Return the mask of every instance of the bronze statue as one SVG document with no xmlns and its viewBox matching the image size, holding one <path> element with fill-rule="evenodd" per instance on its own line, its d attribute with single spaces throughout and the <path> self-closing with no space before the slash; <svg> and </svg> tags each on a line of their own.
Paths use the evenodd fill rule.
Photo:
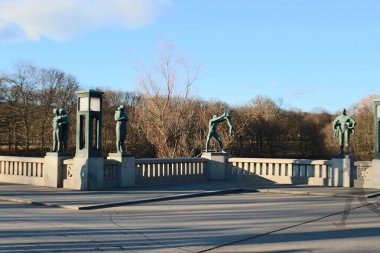
<svg viewBox="0 0 380 253">
<path fill-rule="evenodd" d="M 356 122 L 352 117 L 347 115 L 346 113 L 346 109 L 343 109 L 341 115 L 337 116 L 333 122 L 333 124 L 334 136 L 338 138 L 339 140 L 340 152 L 339 156 L 342 157 L 344 156 L 344 148 L 347 155 L 348 153 L 349 155 L 349 145 L 350 135 L 354 133 L 354 129 L 356 124 Z"/>
<path fill-rule="evenodd" d="M 52 126 L 53 126 L 53 144 L 51 152 L 58 152 L 58 148 L 60 143 L 59 142 L 60 136 L 59 138 L 60 132 L 58 123 L 59 117 L 59 112 L 58 108 L 54 108 L 53 110 L 53 114 L 54 114 Z"/>
<path fill-rule="evenodd" d="M 117 152 L 121 153 L 125 152 L 125 150 L 124 143 L 126 138 L 127 132 L 127 126 L 128 116 L 126 112 L 124 112 L 124 106 L 122 105 L 121 104 L 115 112 L 114 119 L 116 122 L 116 142 Z"/>
<path fill-rule="evenodd" d="M 233 134 L 235 132 L 235 128 L 232 122 L 231 117 L 228 113 L 225 113 L 219 116 L 215 115 L 214 115 L 212 119 L 209 122 L 209 130 L 207 138 L 205 152 L 208 152 L 208 148 L 211 138 L 214 137 L 218 142 L 220 146 L 221 152 L 225 152 L 223 143 L 219 135 L 216 130 L 217 130 L 217 128 L 218 124 L 226 120 L 228 125 L 229 125 L 230 131 L 229 129 L 230 134 Z"/>
<path fill-rule="evenodd" d="M 58 124 L 60 129 L 60 145 L 58 150 L 59 152 L 64 151 L 62 152 L 67 152 L 67 146 L 69 131 L 69 118 L 66 112 L 63 108 L 60 108 L 59 110 L 59 114 L 60 120 Z"/>
<path fill-rule="evenodd" d="M 69 118 L 64 109 L 63 108 L 57 109 L 59 108 L 57 108 L 53 109 L 53 111 L 54 116 L 53 121 L 53 146 L 51 151 L 54 152 L 67 152 L 67 145 L 69 129 Z"/>
</svg>

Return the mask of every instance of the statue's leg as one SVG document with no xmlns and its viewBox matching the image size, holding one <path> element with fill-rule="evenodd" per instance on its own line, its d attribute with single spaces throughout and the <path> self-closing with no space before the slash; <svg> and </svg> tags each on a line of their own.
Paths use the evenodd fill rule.
<svg viewBox="0 0 380 253">
<path fill-rule="evenodd" d="M 341 133 L 339 136 L 339 141 L 340 151 L 340 155 L 343 155 L 344 153 L 344 142 L 343 144 L 344 137 L 344 133 Z"/>
<path fill-rule="evenodd" d="M 214 136 L 217 140 L 220 146 L 222 153 L 224 150 L 224 146 L 222 141 L 221 138 L 218 133 L 215 132 Z"/>
<path fill-rule="evenodd" d="M 59 128 L 57 131 L 57 137 L 58 141 L 57 146 L 58 152 L 61 152 L 62 150 L 62 130 Z"/>
<path fill-rule="evenodd" d="M 50 151 L 55 152 L 57 151 L 57 140 L 56 131 L 53 131 L 53 141 L 52 150 Z"/>
<path fill-rule="evenodd" d="M 123 129 L 123 130 L 121 134 L 121 141 L 120 146 L 121 152 L 124 152 L 125 150 L 125 144 L 126 134 L 126 130 Z"/>
<path fill-rule="evenodd" d="M 212 135 L 210 132 L 207 137 L 206 143 L 205 152 L 208 152 L 208 148 Z"/>
<path fill-rule="evenodd" d="M 349 154 L 349 136 L 350 138 L 348 131 L 347 129 L 344 138 L 345 136 L 344 144 L 345 142 L 346 154 Z"/>
<path fill-rule="evenodd" d="M 62 151 L 66 152 L 67 150 L 67 146 L 66 137 L 64 132 L 63 130 L 62 137 Z"/>
<path fill-rule="evenodd" d="M 116 152 L 121 152 L 120 149 L 120 130 L 118 126 L 116 126 Z"/>
<path fill-rule="evenodd" d="M 68 144 L 67 146 L 68 140 L 68 133 L 67 128 L 63 133 L 63 151 L 66 152 L 67 152 L 68 148 Z"/>
</svg>

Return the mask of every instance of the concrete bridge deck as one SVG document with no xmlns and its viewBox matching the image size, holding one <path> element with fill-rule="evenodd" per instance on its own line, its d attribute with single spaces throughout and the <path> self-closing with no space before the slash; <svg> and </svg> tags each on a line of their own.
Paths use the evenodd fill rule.
<svg viewBox="0 0 380 253">
<path fill-rule="evenodd" d="M 27 204 L 31 204 L 80 210 L 97 209 L 119 206 L 171 200 L 201 197 L 215 195 L 235 194 L 252 192 L 263 193 L 277 193 L 295 195 L 307 195 L 327 197 L 355 197 L 359 196 L 372 197 L 380 196 L 380 191 L 377 189 L 360 189 L 336 187 L 319 187 L 282 185 L 260 186 L 256 186 L 248 182 L 213 181 L 212 182 L 162 185 L 148 186 L 135 186 L 122 189 L 118 188 L 113 190 L 91 191 L 80 191 L 58 188 L 50 188 L 25 185 L 0 183 L 0 201 L 6 201 Z"/>
</svg>

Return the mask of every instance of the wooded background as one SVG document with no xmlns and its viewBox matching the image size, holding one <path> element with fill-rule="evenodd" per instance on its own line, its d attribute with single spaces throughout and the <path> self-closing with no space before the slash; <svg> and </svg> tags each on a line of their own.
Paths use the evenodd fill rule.
<svg viewBox="0 0 380 253">
<path fill-rule="evenodd" d="M 298 109 L 283 108 L 280 102 L 252 93 L 252 100 L 246 104 L 232 107 L 221 101 L 206 101 L 192 94 L 192 87 L 199 77 L 199 67 L 190 64 L 170 52 L 163 52 L 152 66 L 137 68 L 137 80 L 140 88 L 138 92 L 105 89 L 103 108 L 103 152 L 105 156 L 110 152 L 116 152 L 114 112 L 120 104 L 125 105 L 129 118 L 126 145 L 127 151 L 138 157 L 170 157 L 199 156 L 204 148 L 208 129 L 208 123 L 214 114 L 220 115 L 224 112 L 229 112 L 236 127 L 236 134 L 231 137 L 228 133 L 227 123 L 221 123 L 218 129 L 227 150 L 232 156 L 249 157 L 328 159 L 339 152 L 338 140 L 333 137 L 332 122 L 336 116 L 325 111 L 311 112 L 303 112 Z M 0 155 L 42 156 L 51 149 L 53 108 L 64 108 L 68 113 L 70 120 L 69 152 L 75 155 L 76 99 L 75 92 L 82 87 L 72 75 L 53 68 L 39 68 L 33 65 L 20 63 L 11 72 L 0 74 Z M 357 122 L 356 131 L 351 140 L 351 152 L 355 160 L 373 160 L 373 112 L 372 99 L 379 96 L 370 93 L 367 97 L 354 103 L 348 108 L 348 114 L 354 117 Z M 215 149 L 217 143 L 213 140 L 211 143 Z"/>
</svg>

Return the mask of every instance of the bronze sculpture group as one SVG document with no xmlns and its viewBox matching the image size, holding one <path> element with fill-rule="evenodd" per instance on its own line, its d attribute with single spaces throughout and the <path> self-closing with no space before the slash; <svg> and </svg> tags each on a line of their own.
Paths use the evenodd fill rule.
<svg viewBox="0 0 380 253">
<path fill-rule="evenodd" d="M 210 151 L 208 149 L 211 138 L 213 137 L 218 141 L 221 151 L 221 152 L 225 152 L 223 143 L 219 135 L 216 130 L 217 130 L 217 128 L 218 124 L 226 120 L 228 125 L 229 125 L 230 131 L 229 129 L 230 134 L 233 134 L 235 132 L 235 128 L 232 122 L 231 117 L 228 113 L 225 112 L 225 113 L 219 116 L 215 115 L 213 117 L 209 122 L 209 131 L 207 137 L 205 151 L 206 152 Z"/>
<path fill-rule="evenodd" d="M 57 109 L 59 108 L 56 108 L 52 110 L 54 115 L 53 120 L 53 143 L 52 152 L 67 152 L 67 147 L 69 128 L 69 118 L 64 109 L 63 108 Z"/>
<path fill-rule="evenodd" d="M 356 125 L 356 121 L 352 117 L 347 115 L 346 109 L 343 109 L 341 114 L 337 116 L 333 122 L 333 126 L 334 136 L 338 138 L 339 142 L 340 151 L 339 158 L 349 154 L 349 143 L 351 134 L 353 134 Z M 56 108 L 52 110 L 54 114 L 53 123 L 53 143 L 52 152 L 67 152 L 67 147 L 69 128 L 69 118 L 64 109 L 62 108 Z M 226 121 L 229 127 L 229 134 L 235 134 L 235 127 L 232 122 L 231 116 L 226 112 L 219 116 L 215 115 L 209 122 L 209 129 L 205 146 L 205 152 L 209 152 L 209 145 L 212 138 L 215 138 L 219 144 L 221 152 L 224 152 L 224 145 L 220 136 L 217 131 L 217 126 L 222 122 Z M 116 123 L 116 149 L 118 153 L 122 153 L 126 152 L 125 145 L 125 141 L 127 134 L 127 123 L 129 119 L 124 106 L 120 105 L 115 112 L 114 119 Z"/>
</svg>

